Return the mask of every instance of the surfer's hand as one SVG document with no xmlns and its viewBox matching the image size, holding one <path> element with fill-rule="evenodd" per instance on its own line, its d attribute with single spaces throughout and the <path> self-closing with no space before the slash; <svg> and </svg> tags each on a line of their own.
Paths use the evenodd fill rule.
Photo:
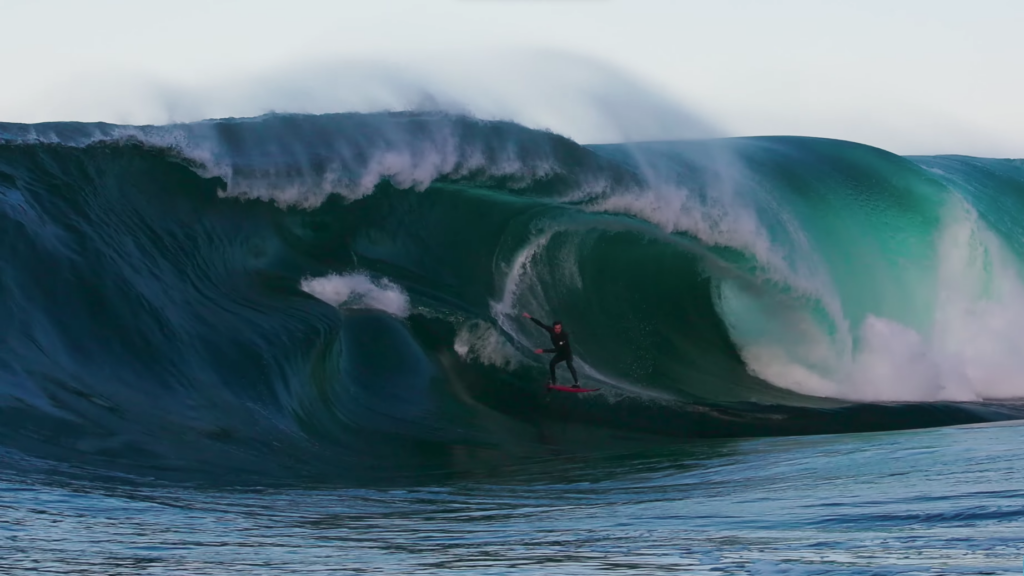
<svg viewBox="0 0 1024 576">
<path fill-rule="evenodd" d="M 534 351 L 538 354 L 542 354 L 543 353 L 543 349 L 537 349 Z"/>
<path fill-rule="evenodd" d="M 524 312 L 522 315 L 526 318 L 530 318 L 531 317 L 529 313 Z"/>
</svg>

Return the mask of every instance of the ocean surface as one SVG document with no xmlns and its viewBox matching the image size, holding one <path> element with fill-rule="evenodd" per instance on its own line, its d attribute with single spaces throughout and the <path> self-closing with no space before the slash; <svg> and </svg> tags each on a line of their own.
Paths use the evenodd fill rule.
<svg viewBox="0 0 1024 576">
<path fill-rule="evenodd" d="M 314 115 L 283 114 L 159 126 L 88 123 L 0 124 L 0 574 L 764 574 L 1019 574 L 1024 569 L 1024 160 L 953 156 L 905 157 L 862 144 L 818 138 L 774 137 L 589 145 L 522 126 L 443 112 Z M 521 315 L 565 323 L 586 394 L 546 392 L 548 336 Z M 572 380 L 562 364 L 558 383 Z"/>
</svg>

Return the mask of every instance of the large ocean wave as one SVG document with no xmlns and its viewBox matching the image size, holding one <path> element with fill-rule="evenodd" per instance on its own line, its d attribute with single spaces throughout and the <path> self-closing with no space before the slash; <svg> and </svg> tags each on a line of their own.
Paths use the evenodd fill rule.
<svg viewBox="0 0 1024 576">
<path fill-rule="evenodd" d="M 1024 384 L 1024 286 L 1022 282 L 1024 162 L 960 157 L 905 158 L 853 142 L 785 137 L 584 146 L 555 134 L 449 114 L 396 114 L 284 115 L 151 127 L 69 123 L 0 124 L 0 326 L 0 445 L 40 459 L 171 477 L 329 477 L 480 466 L 551 449 L 589 450 L 693 438 L 854 432 L 1020 418 Z M 589 396 L 545 393 L 546 359 L 531 352 L 546 336 L 520 316 L 525 311 L 543 319 L 561 318 L 570 332 L 581 377 L 602 390 Z"/>
</svg>

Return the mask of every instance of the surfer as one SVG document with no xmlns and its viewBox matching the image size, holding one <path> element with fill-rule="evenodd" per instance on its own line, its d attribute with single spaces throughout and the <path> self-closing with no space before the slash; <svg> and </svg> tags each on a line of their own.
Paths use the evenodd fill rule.
<svg viewBox="0 0 1024 576">
<path fill-rule="evenodd" d="M 559 320 L 554 321 L 551 327 L 532 317 L 527 313 L 523 313 L 524 316 L 549 333 L 553 347 L 549 349 L 535 349 L 536 354 L 547 353 L 555 353 L 549 364 L 551 385 L 557 384 L 555 370 L 557 364 L 565 361 L 574 381 L 573 388 L 579 388 L 579 383 L 576 371 L 573 364 L 573 356 L 569 341 L 569 335 L 563 328 L 562 324 Z"/>
</svg>

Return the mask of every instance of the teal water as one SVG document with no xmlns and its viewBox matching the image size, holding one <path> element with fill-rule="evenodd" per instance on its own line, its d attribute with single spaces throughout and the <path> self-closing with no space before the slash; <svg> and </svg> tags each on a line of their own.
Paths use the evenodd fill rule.
<svg viewBox="0 0 1024 576">
<path fill-rule="evenodd" d="M 481 574 L 655 572 L 792 574 L 1015 573 L 1021 565 L 1020 469 L 1015 440 L 1024 410 L 1024 275 L 1024 162 L 956 156 L 902 157 L 870 146 L 827 139 L 775 137 L 583 146 L 555 134 L 444 113 L 281 115 L 164 126 L 63 123 L 0 125 L 0 566 L 11 573 L 438 573 L 452 569 Z M 544 392 L 546 336 L 520 314 L 566 323 L 583 383 L 602 390 L 582 396 Z"/>
</svg>

